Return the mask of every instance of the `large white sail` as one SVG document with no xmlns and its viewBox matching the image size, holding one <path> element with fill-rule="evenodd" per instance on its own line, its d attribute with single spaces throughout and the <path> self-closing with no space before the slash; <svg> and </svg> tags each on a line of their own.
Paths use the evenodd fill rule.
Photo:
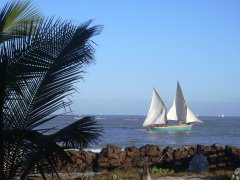
<svg viewBox="0 0 240 180">
<path fill-rule="evenodd" d="M 174 100 L 173 104 L 168 114 L 167 113 L 168 120 L 177 120 L 185 122 L 186 120 L 187 111 L 187 107 L 185 101 L 181 88 L 179 82 L 177 82 L 177 85 L 176 96 Z"/>
<path fill-rule="evenodd" d="M 194 114 L 196 113 L 192 112 L 192 111 L 188 106 L 187 108 L 187 112 L 186 123 L 190 123 L 195 122 L 204 123 Z"/>
<path fill-rule="evenodd" d="M 174 100 L 173 104 L 169 111 L 167 115 L 167 119 L 170 120 L 175 120 L 182 121 L 184 123 L 201 122 L 203 122 L 202 121 L 198 119 L 198 118 L 187 105 L 184 98 L 179 82 L 177 82 L 177 87 L 176 96 Z"/>
<path fill-rule="evenodd" d="M 166 122 L 167 117 L 166 116 L 167 109 L 162 100 L 154 88 L 153 90 L 152 99 L 149 111 L 145 120 L 143 124 L 144 127 L 149 126 L 153 124 L 165 124 Z"/>
</svg>

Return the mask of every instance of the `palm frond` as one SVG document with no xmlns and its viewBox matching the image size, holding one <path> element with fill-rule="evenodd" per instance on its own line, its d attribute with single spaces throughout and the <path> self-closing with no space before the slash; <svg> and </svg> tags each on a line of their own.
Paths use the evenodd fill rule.
<svg viewBox="0 0 240 180">
<path fill-rule="evenodd" d="M 85 117 L 81 119 L 80 119 L 73 123 L 60 130 L 56 133 L 52 135 L 51 135 L 56 142 L 62 144 L 63 147 L 64 145 L 64 148 L 74 148 L 81 149 L 85 148 L 91 144 L 95 143 L 96 141 L 100 139 L 103 129 L 99 126 L 93 117 Z"/>
<path fill-rule="evenodd" d="M 11 34 L 15 37 L 24 34 L 22 33 L 27 33 L 31 26 L 22 30 L 16 27 L 23 24 L 28 25 L 40 19 L 42 19 L 40 12 L 35 8 L 31 5 L 31 1 L 23 1 L 19 0 L 21 1 L 12 1 L 11 3 L 7 3 L 0 12 L 0 43 L 5 41 L 9 39 L 10 38 L 9 34 Z"/>
<path fill-rule="evenodd" d="M 51 57 L 45 65 L 49 65 L 48 69 L 44 75 L 39 79 L 39 85 L 35 90 L 34 94 L 34 98 L 31 104 L 31 112 L 30 110 L 27 119 L 28 123 L 27 126 L 30 128 L 35 128 L 39 118 L 45 117 L 47 115 L 63 107 L 62 100 L 74 92 L 73 84 L 83 77 L 81 75 L 84 71 L 84 65 L 90 63 L 94 60 L 93 56 L 94 52 L 94 48 L 90 45 L 89 39 L 99 30 L 99 26 L 88 28 L 89 23 L 84 24 L 76 28 L 68 23 L 62 23 L 59 29 L 59 21 L 57 24 L 53 24 L 53 26 L 57 25 L 57 30 L 55 27 L 51 28 L 51 32 L 45 33 L 44 32 L 44 36 L 48 35 L 47 39 L 50 39 L 51 44 L 47 44 L 50 46 L 51 52 L 48 52 L 47 57 Z M 43 29 L 47 29 L 44 26 Z M 42 58 L 46 58 L 43 55 Z"/>
<path fill-rule="evenodd" d="M 93 117 L 85 117 L 69 125 L 64 128 L 53 134 L 48 135 L 44 135 L 35 131 L 29 132 L 27 138 L 29 142 L 27 145 L 27 149 L 31 149 L 31 153 L 27 157 L 27 161 L 26 159 L 27 164 L 24 164 L 24 172 L 22 175 L 23 178 L 29 171 L 33 171 L 33 167 L 34 167 L 39 171 L 47 172 L 50 170 L 57 174 L 56 167 L 57 166 L 56 162 L 59 160 L 70 163 L 72 162 L 72 160 L 68 153 L 64 150 L 71 148 L 77 148 L 81 149 L 92 143 L 97 141 L 100 138 L 102 130 L 96 123 Z M 34 165 L 38 162 L 36 168 Z M 32 145 L 35 144 L 35 146 Z"/>
<path fill-rule="evenodd" d="M 62 100 L 69 95 L 74 92 L 73 84 L 83 77 L 81 75 L 84 71 L 84 65 L 93 61 L 94 49 L 89 42 L 89 38 L 99 33 L 101 27 L 97 26 L 88 28 L 90 21 L 78 27 L 76 27 L 69 22 L 62 22 L 58 20 L 54 22 L 51 18 L 49 21 L 39 23 L 39 25 L 33 36 L 27 37 L 22 40 L 16 39 L 10 42 L 4 43 L 2 57 L 7 59 L 10 63 L 8 66 L 8 71 L 12 80 L 8 79 L 7 82 L 20 82 L 20 84 L 16 83 L 15 84 L 21 86 L 21 95 L 22 101 L 17 101 L 13 105 L 11 109 L 16 109 L 17 105 L 20 109 L 24 106 L 27 110 L 27 114 L 23 115 L 30 129 L 39 125 L 38 121 L 55 111 L 63 107 Z M 17 98 L 15 92 L 10 89 L 8 91 L 10 95 L 7 97 L 12 97 Z M 25 46 L 21 46 L 22 43 L 26 44 Z M 24 78 L 24 82 L 20 80 Z"/>
</svg>

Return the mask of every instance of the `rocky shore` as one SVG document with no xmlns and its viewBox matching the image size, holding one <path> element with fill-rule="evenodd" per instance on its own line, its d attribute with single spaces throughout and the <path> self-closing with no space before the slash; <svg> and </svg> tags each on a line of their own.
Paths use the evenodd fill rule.
<svg viewBox="0 0 240 180">
<path fill-rule="evenodd" d="M 95 172 L 108 171 L 119 169 L 136 168 L 143 168 L 144 165 L 155 166 L 165 168 L 172 169 L 176 172 L 186 171 L 188 169 L 189 163 L 192 158 L 197 151 L 197 146 L 179 147 L 162 147 L 154 145 L 149 145 L 143 146 L 139 148 L 133 146 L 122 149 L 114 145 L 110 144 L 98 153 L 87 151 L 80 152 L 78 151 L 68 151 L 74 163 L 72 164 L 67 164 L 61 161 L 57 162 L 57 170 L 60 172 L 82 172 L 91 171 Z M 240 166 L 240 148 L 232 146 L 222 146 L 219 144 L 215 144 L 210 146 L 205 146 L 201 145 L 201 151 L 204 156 L 206 156 L 209 163 L 208 169 L 211 171 L 218 170 L 233 170 Z"/>
</svg>

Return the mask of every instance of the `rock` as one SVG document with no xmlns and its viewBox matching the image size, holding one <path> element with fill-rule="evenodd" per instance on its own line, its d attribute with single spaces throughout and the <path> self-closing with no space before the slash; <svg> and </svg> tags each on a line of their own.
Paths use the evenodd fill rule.
<svg viewBox="0 0 240 180">
<path fill-rule="evenodd" d="M 84 162 L 80 159 L 76 159 L 75 163 L 79 165 Z"/>
<path fill-rule="evenodd" d="M 203 149 L 203 153 L 206 155 L 211 155 L 213 152 L 213 148 L 209 146 L 208 146 Z"/>
<path fill-rule="evenodd" d="M 174 169 L 180 171 L 185 171 L 188 169 L 189 171 L 200 172 L 208 170 L 225 169 L 233 170 L 239 168 L 240 160 L 240 148 L 233 146 L 222 146 L 219 144 L 214 144 L 210 146 L 195 145 L 188 147 L 168 147 L 162 148 L 156 145 L 151 145 L 149 144 L 138 148 L 134 146 L 123 149 L 114 145 L 108 144 L 100 153 L 96 153 L 88 151 L 75 151 L 71 150 L 67 151 L 68 156 L 69 155 L 73 162 L 69 163 L 65 161 L 58 160 L 56 164 L 57 169 L 59 172 L 63 172 L 67 170 L 70 172 L 82 172 L 86 170 L 92 169 L 96 171 L 104 170 L 123 169 L 130 168 L 128 167 L 141 168 L 147 164 L 150 166 L 160 166 L 166 168 Z"/>
<path fill-rule="evenodd" d="M 220 163 L 217 163 L 217 167 L 220 168 L 225 168 L 226 167 L 226 163 L 222 162 L 218 162 Z"/>
<path fill-rule="evenodd" d="M 164 153 L 166 153 L 173 154 L 174 152 L 174 151 L 173 147 L 168 146 L 164 149 Z"/>
<path fill-rule="evenodd" d="M 188 171 L 189 170 L 191 172 L 198 172 L 196 173 L 204 172 L 208 170 L 208 164 L 209 164 L 206 157 L 200 152 L 198 151 L 193 157 L 189 163 Z"/>
<path fill-rule="evenodd" d="M 188 158 L 188 154 L 187 150 L 183 150 L 181 153 L 181 157 L 180 155 L 181 159 Z"/>
<path fill-rule="evenodd" d="M 210 164 L 208 168 L 211 170 L 213 170 L 217 168 L 217 165 L 215 164 Z"/>
<path fill-rule="evenodd" d="M 127 150 L 126 149 L 126 154 L 128 157 L 132 157 L 136 154 L 134 152 Z"/>
<path fill-rule="evenodd" d="M 225 151 L 226 151 L 228 155 L 235 157 L 238 151 L 238 148 L 234 146 L 227 146 L 225 147 Z"/>
<path fill-rule="evenodd" d="M 225 156 L 225 151 L 218 151 L 217 154 L 218 157 L 222 157 Z"/>
<path fill-rule="evenodd" d="M 133 146 L 132 146 L 129 148 L 127 149 L 130 150 L 132 152 L 139 152 L 139 149 L 137 147 Z"/>
<path fill-rule="evenodd" d="M 121 162 L 123 162 L 126 156 L 126 151 L 121 151 L 118 155 L 120 163 Z"/>
<path fill-rule="evenodd" d="M 132 167 L 132 162 L 130 158 L 125 158 L 125 161 L 123 163 L 123 167 L 125 168 Z"/>
<path fill-rule="evenodd" d="M 106 167 L 109 167 L 108 158 L 106 158 L 102 156 L 98 158 L 98 167 L 102 168 Z"/>
<path fill-rule="evenodd" d="M 108 152 L 108 155 L 107 155 L 109 159 L 119 159 L 119 158 L 118 154 L 110 152 Z"/>
<path fill-rule="evenodd" d="M 154 145 L 150 145 L 147 147 L 146 154 L 146 155 L 151 156 L 160 156 L 158 155 L 162 153 L 160 152 L 158 147 Z"/>
<path fill-rule="evenodd" d="M 119 167 L 121 164 L 119 160 L 120 159 L 110 159 L 109 162 L 110 166 L 113 167 Z"/>
<path fill-rule="evenodd" d="M 101 168 L 108 168 L 109 167 L 109 163 L 105 161 L 99 161 L 98 163 L 98 167 Z"/>
<path fill-rule="evenodd" d="M 217 150 L 218 151 L 225 149 L 219 144 L 213 144 L 212 147 L 213 148 Z"/>
<path fill-rule="evenodd" d="M 240 168 L 239 168 L 235 169 L 235 170 L 232 175 L 231 180 L 239 180 L 240 178 Z"/>
<path fill-rule="evenodd" d="M 191 148 L 189 148 L 188 151 L 188 157 L 192 157 L 194 154 L 195 153 L 193 149 Z"/>
<path fill-rule="evenodd" d="M 174 153 L 174 160 L 180 160 L 181 158 L 181 152 L 178 150 L 177 149 Z"/>
</svg>

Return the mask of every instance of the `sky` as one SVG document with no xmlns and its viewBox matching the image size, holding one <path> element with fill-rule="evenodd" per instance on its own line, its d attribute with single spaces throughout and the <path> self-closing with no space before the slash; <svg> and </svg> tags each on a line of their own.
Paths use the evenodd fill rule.
<svg viewBox="0 0 240 180">
<path fill-rule="evenodd" d="M 83 81 L 76 84 L 79 92 L 70 98 L 75 102 L 71 107 L 75 114 L 147 114 L 151 102 L 152 88 L 156 89 L 169 109 L 175 96 L 177 80 L 180 82 L 185 99 L 193 111 L 200 115 L 215 115 L 224 114 L 228 116 L 240 116 L 240 110 L 240 10 L 240 0 L 203 0 L 199 1 L 187 0 L 123 0 L 119 1 L 101 0 L 71 0 L 65 1 L 53 0 L 49 1 L 39 0 L 33 0 L 33 4 L 47 17 L 52 16 L 66 20 L 71 20 L 77 23 L 81 23 L 93 19 L 92 25 L 103 25 L 103 32 L 92 40 L 97 44 L 95 56 L 96 62 L 86 68 L 87 72 Z"/>
</svg>

